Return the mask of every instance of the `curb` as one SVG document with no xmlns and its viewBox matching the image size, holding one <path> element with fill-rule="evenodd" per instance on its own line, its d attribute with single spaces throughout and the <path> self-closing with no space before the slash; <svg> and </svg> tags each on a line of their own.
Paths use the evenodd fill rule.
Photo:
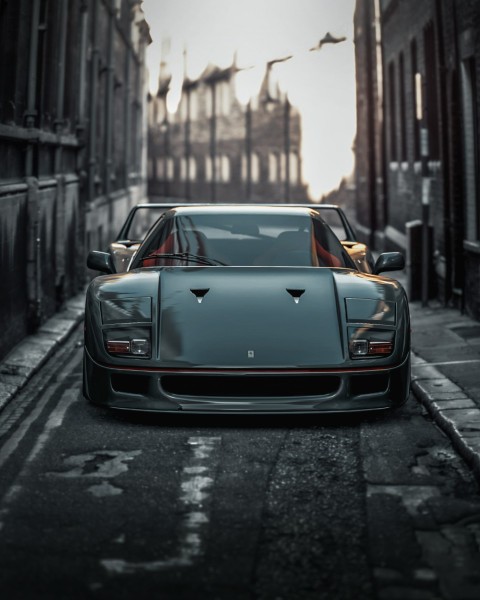
<svg viewBox="0 0 480 600">
<path fill-rule="evenodd" d="M 480 410 L 472 399 L 465 394 L 463 390 L 434 367 L 430 365 L 412 352 L 412 378 L 411 389 L 415 396 L 426 408 L 435 422 L 449 437 L 454 447 L 462 457 L 471 467 L 476 477 L 480 480 Z"/>
<path fill-rule="evenodd" d="M 68 300 L 58 312 L 41 326 L 36 333 L 26 336 L 0 363 L 0 411 L 12 400 L 31 378 L 67 339 L 84 317 L 85 291 Z"/>
</svg>

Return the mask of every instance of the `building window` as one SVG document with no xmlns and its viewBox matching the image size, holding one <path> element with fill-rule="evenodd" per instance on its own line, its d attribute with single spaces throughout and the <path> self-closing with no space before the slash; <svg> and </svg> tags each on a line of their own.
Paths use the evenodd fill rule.
<svg viewBox="0 0 480 600">
<path fill-rule="evenodd" d="M 187 159 L 183 156 L 180 160 L 180 180 L 184 182 L 187 178 Z"/>
<path fill-rule="evenodd" d="M 225 155 L 221 155 L 216 157 L 217 173 L 218 181 L 226 183 L 230 181 L 230 159 Z"/>
<path fill-rule="evenodd" d="M 175 175 L 175 168 L 174 159 L 170 157 L 167 160 L 166 166 L 167 168 L 166 178 L 169 180 L 173 180 Z"/>
<path fill-rule="evenodd" d="M 268 172 L 268 179 L 270 183 L 275 183 L 278 179 L 278 156 L 274 153 L 269 153 Z"/>
<path fill-rule="evenodd" d="M 299 184 L 299 158 L 297 153 L 292 152 L 289 156 L 290 168 L 290 182 L 293 184 Z"/>
<path fill-rule="evenodd" d="M 260 179 L 260 162 L 259 155 L 256 153 L 252 153 L 251 158 L 251 179 L 253 183 L 258 183 Z"/>
<path fill-rule="evenodd" d="M 244 153 L 241 158 L 241 180 L 246 182 L 247 178 L 247 169 L 248 171 L 247 162 L 247 155 Z"/>
<path fill-rule="evenodd" d="M 196 161 L 194 157 L 189 157 L 189 171 L 188 176 L 189 174 L 189 180 L 192 181 L 196 180 L 197 176 L 197 165 Z"/>
<path fill-rule="evenodd" d="M 414 161 L 420 161 L 420 121 L 422 117 L 421 80 L 418 70 L 417 45 L 416 40 L 412 40 L 410 48 L 411 58 L 411 79 L 412 99 L 413 131 L 413 149 Z"/>
<path fill-rule="evenodd" d="M 280 158 L 280 179 L 282 182 L 286 181 L 287 164 L 287 158 L 285 153 L 281 153 Z"/>
<path fill-rule="evenodd" d="M 477 174 L 479 166 L 478 161 L 478 122 L 476 114 L 477 103 L 476 86 L 476 66 L 475 59 L 471 58 L 462 62 L 461 67 L 461 75 L 463 110 L 464 148 L 464 164 L 465 214 L 466 239 L 470 241 L 478 241 L 480 237 L 480 212 L 478 206 L 478 181 Z"/>
<path fill-rule="evenodd" d="M 400 120 L 400 160 L 403 162 L 407 161 L 407 146 L 406 101 L 405 76 L 405 62 L 403 53 L 401 53 L 399 59 L 399 82 Z"/>
<path fill-rule="evenodd" d="M 396 112 L 396 96 L 395 73 L 395 66 L 393 62 L 389 66 L 388 72 L 389 76 L 389 118 L 389 135 L 390 161 L 397 162 L 397 135 Z"/>
<path fill-rule="evenodd" d="M 424 29 L 425 63 L 426 115 L 429 144 L 429 158 L 432 160 L 438 160 L 440 155 L 439 140 L 439 116 L 438 105 L 437 82 L 437 62 L 436 49 L 435 30 L 433 24 L 431 23 Z"/>
<path fill-rule="evenodd" d="M 216 87 L 217 95 L 216 99 L 217 103 L 217 113 L 221 115 L 228 116 L 230 113 L 231 102 L 229 82 L 223 81 L 218 83 Z"/>
<path fill-rule="evenodd" d="M 207 118 L 211 118 L 213 115 L 213 95 L 215 88 L 214 86 L 210 85 L 207 88 L 205 96 L 205 106 L 206 114 Z"/>
</svg>

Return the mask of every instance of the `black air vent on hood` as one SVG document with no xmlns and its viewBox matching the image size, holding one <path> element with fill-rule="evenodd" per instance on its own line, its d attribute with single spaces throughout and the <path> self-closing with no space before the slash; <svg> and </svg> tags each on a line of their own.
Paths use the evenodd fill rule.
<svg viewBox="0 0 480 600">
<path fill-rule="evenodd" d="M 201 303 L 206 294 L 208 293 L 210 288 L 204 288 L 202 289 L 193 289 L 189 290 L 196 296 L 198 302 Z"/>
<path fill-rule="evenodd" d="M 291 295 L 295 302 L 295 303 L 299 303 L 300 297 L 304 294 L 305 290 L 306 289 L 288 289 L 287 287 L 286 291 Z"/>
</svg>

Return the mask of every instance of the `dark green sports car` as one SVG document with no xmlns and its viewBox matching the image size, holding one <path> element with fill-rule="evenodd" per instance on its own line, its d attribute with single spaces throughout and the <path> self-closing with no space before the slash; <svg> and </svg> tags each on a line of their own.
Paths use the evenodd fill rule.
<svg viewBox="0 0 480 600">
<path fill-rule="evenodd" d="M 402 405 L 408 397 L 410 378 L 410 327 L 407 298 L 401 284 L 378 273 L 404 268 L 404 258 L 398 253 L 382 253 L 375 264 L 374 275 L 360 272 L 345 248 L 317 212 L 300 206 L 182 206 L 165 212 L 151 229 L 131 260 L 127 272 L 115 274 L 111 253 L 90 252 L 87 266 L 108 274 L 94 279 L 87 290 L 85 325 L 84 394 L 91 402 L 120 409 L 169 412 L 304 413 L 356 411 L 387 409 Z"/>
</svg>

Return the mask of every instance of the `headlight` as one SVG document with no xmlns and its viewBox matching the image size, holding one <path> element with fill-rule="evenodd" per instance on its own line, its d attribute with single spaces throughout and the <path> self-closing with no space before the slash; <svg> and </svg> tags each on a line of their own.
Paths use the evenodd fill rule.
<svg viewBox="0 0 480 600">
<path fill-rule="evenodd" d="M 395 332 L 392 330 L 383 330 L 375 328 L 363 327 L 365 328 L 349 328 L 349 345 L 350 355 L 352 358 L 375 357 L 383 357 L 392 354 L 394 347 L 394 340 Z"/>
<path fill-rule="evenodd" d="M 367 323 L 389 325 L 396 325 L 396 303 L 391 301 L 354 298 L 346 298 L 345 301 L 348 322 Z"/>
<path fill-rule="evenodd" d="M 151 322 L 152 308 L 151 309 L 152 297 L 135 297 L 133 298 L 120 298 L 101 300 L 101 311 L 103 324 L 139 323 L 146 322 Z"/>
<path fill-rule="evenodd" d="M 151 332 L 150 328 L 142 327 L 128 327 L 120 328 L 104 329 L 103 334 L 104 342 L 106 351 L 113 356 L 122 357 L 151 358 Z"/>
</svg>

